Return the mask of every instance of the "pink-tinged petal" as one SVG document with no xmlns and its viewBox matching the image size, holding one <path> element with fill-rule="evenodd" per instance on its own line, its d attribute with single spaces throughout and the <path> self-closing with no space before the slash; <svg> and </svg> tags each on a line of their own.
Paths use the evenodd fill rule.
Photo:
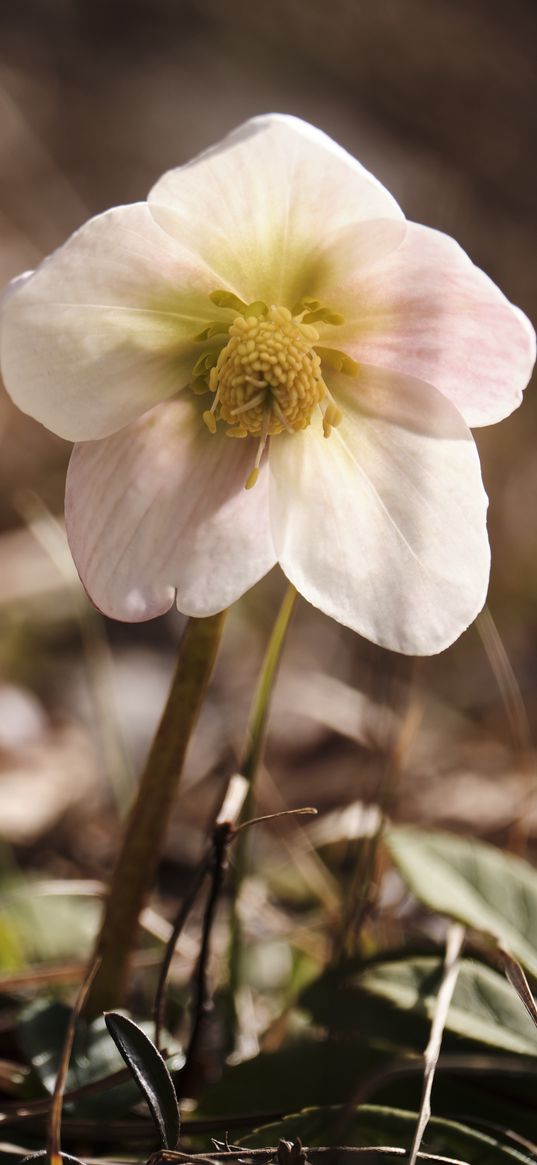
<svg viewBox="0 0 537 1165">
<path fill-rule="evenodd" d="M 194 398 L 186 395 L 159 406 L 122 431 L 106 439 L 75 446 L 69 467 L 66 494 L 66 520 L 70 545 L 81 579 L 95 605 L 110 617 L 129 622 L 144 621 L 164 612 L 171 606 L 176 589 L 178 609 L 189 615 L 205 616 L 227 607 L 263 576 L 276 562 L 269 527 L 267 485 L 269 468 L 264 464 L 254 490 L 243 489 L 255 455 L 253 442 L 210 435 L 202 423 Z"/>
<path fill-rule="evenodd" d="M 191 340 L 215 311 L 207 297 L 215 282 L 214 274 L 191 252 L 180 247 L 157 224 L 144 203 L 114 209 L 89 221 L 27 278 L 16 280 L 2 302 L 0 357 L 5 386 L 18 406 L 61 436 L 71 440 L 90 439 L 108 435 L 185 386 L 200 350 Z"/>
<path fill-rule="evenodd" d="M 429 228 L 410 223 L 400 246 L 367 272 L 357 268 L 339 290 L 338 309 L 348 313 L 346 325 L 338 331 L 337 344 L 360 362 L 411 375 L 431 383 L 453 402 L 470 426 L 486 425 L 503 419 L 519 405 L 535 361 L 535 332 L 526 317 L 506 299 L 493 282 L 475 266 L 454 239 Z"/>
<path fill-rule="evenodd" d="M 350 391 L 348 379 L 336 375 L 330 385 L 344 414 L 341 425 L 325 439 L 318 417 L 305 432 L 272 440 L 270 452 L 272 529 L 276 553 L 286 575 L 312 604 L 379 645 L 407 654 L 433 654 L 450 645 L 473 620 L 485 601 L 489 572 L 489 549 L 486 528 L 486 501 L 475 444 L 460 414 L 440 392 L 416 380 L 368 367 Z"/>
<path fill-rule="evenodd" d="M 303 295 L 312 293 L 312 285 L 322 281 L 326 265 L 330 263 L 329 247 L 321 245 L 328 232 L 336 232 L 353 224 L 378 219 L 403 219 L 402 212 L 386 189 L 355 159 L 323 133 L 297 118 L 280 115 L 268 115 L 250 120 L 193 161 L 162 176 L 150 193 L 148 203 L 158 223 L 180 242 L 186 242 L 244 298 L 292 306 Z"/>
<path fill-rule="evenodd" d="M 407 224 L 403 218 L 386 218 L 351 224 L 331 232 L 328 223 L 324 234 L 318 239 L 317 250 L 320 262 L 312 265 L 308 294 L 339 314 L 347 307 L 349 300 L 349 282 L 351 285 L 351 310 L 354 317 L 354 304 L 352 297 L 357 271 L 363 276 L 370 268 L 374 268 L 399 247 L 406 234 Z M 341 336 L 341 325 L 326 324 L 317 320 L 316 325 L 320 333 L 323 346 L 326 341 L 334 346 L 339 344 Z"/>
</svg>

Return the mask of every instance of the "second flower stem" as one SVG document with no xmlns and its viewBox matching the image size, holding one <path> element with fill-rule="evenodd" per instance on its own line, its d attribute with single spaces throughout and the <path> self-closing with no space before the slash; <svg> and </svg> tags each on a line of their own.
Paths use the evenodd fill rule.
<svg viewBox="0 0 537 1165">
<path fill-rule="evenodd" d="M 277 615 L 266 651 L 251 707 L 246 737 L 246 744 L 239 771 L 249 781 L 249 791 L 242 814 L 243 820 L 252 814 L 254 784 L 264 747 L 266 726 L 274 684 L 287 632 L 297 597 L 297 592 L 293 585 L 289 584 Z M 234 854 L 231 927 L 229 957 L 229 982 L 227 996 L 227 1011 L 228 1043 L 233 1042 L 236 1023 L 235 996 L 240 983 L 240 961 L 242 945 L 242 936 L 237 904 L 241 886 L 246 871 L 248 838 L 245 830 L 237 839 Z"/>
<path fill-rule="evenodd" d="M 113 875 L 95 955 L 102 960 L 89 994 L 86 1011 L 91 1017 L 120 1003 L 124 992 L 130 956 L 135 939 L 139 916 L 154 879 L 161 845 L 181 772 L 187 747 L 198 716 L 215 660 L 223 629 L 225 612 L 205 618 L 190 618 L 181 642 L 178 660 L 166 706 L 143 772 L 137 795 L 128 820 L 119 856 Z"/>
</svg>

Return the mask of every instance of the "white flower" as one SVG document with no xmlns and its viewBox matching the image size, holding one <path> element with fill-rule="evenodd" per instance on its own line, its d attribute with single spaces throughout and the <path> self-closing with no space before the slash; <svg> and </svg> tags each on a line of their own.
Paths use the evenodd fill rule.
<svg viewBox="0 0 537 1165">
<path fill-rule="evenodd" d="M 377 643 L 406 653 L 429 654 L 448 646 L 474 618 L 485 600 L 489 569 L 486 510 L 477 451 L 468 426 L 495 423 L 518 406 L 533 364 L 535 336 L 526 319 L 448 236 L 407 221 L 391 196 L 359 163 L 318 130 L 290 116 L 256 117 L 195 160 L 162 176 L 145 202 L 113 209 L 87 223 L 4 298 L 0 358 L 6 387 L 20 408 L 76 443 L 67 476 L 66 515 L 71 548 L 84 584 L 97 607 L 119 620 L 145 620 L 166 611 L 174 601 L 187 614 L 206 616 L 230 604 L 278 562 L 287 576 L 313 605 Z"/>
</svg>

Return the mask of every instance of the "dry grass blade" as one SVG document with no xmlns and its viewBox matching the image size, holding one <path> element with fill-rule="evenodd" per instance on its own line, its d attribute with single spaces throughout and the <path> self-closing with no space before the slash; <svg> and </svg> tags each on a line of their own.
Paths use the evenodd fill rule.
<svg viewBox="0 0 537 1165">
<path fill-rule="evenodd" d="M 17 495 L 17 507 L 28 528 L 65 582 L 72 609 L 78 623 L 87 671 L 88 685 L 95 712 L 95 729 L 104 770 L 109 776 L 118 814 L 124 816 L 133 793 L 134 779 L 118 720 L 115 713 L 114 686 L 112 671 L 112 659 L 102 616 L 88 601 L 82 588 L 70 551 L 64 526 L 49 510 L 41 498 L 30 490 Z"/>
<path fill-rule="evenodd" d="M 83 1007 L 89 991 L 100 965 L 100 959 L 96 959 L 90 966 L 82 984 L 74 1004 L 69 1021 L 55 1084 L 49 1116 L 47 1142 L 49 1165 L 61 1165 L 61 1123 L 63 1099 L 70 1058 L 72 1051 L 77 1021 Z"/>
<path fill-rule="evenodd" d="M 504 972 L 507 978 L 514 988 L 534 1024 L 537 1026 L 537 1006 L 524 972 L 517 960 L 503 947 L 498 947 L 498 951 Z"/>
<path fill-rule="evenodd" d="M 451 924 L 448 933 L 442 979 L 437 998 L 429 1041 L 424 1055 L 425 1063 L 423 1089 L 417 1125 L 410 1155 L 409 1165 L 416 1165 L 422 1139 L 431 1114 L 430 1100 L 434 1076 L 440 1052 L 443 1033 L 448 1012 L 458 976 L 460 956 L 465 937 L 465 930 L 460 924 Z"/>
<path fill-rule="evenodd" d="M 527 758 L 531 750 L 531 735 L 527 712 L 518 684 L 506 651 L 490 610 L 486 606 L 476 620 L 476 626 L 498 686 L 505 708 L 514 744 L 521 757 Z"/>
<path fill-rule="evenodd" d="M 513 821 L 511 844 L 516 850 L 523 851 L 527 840 L 527 822 L 529 818 L 528 809 L 535 795 L 537 787 L 535 761 L 533 753 L 531 731 L 527 712 L 518 683 L 498 630 L 489 610 L 486 606 L 476 620 L 476 627 L 479 634 L 497 684 L 504 706 L 520 771 L 528 777 L 529 781 L 525 799 L 526 805 L 522 806 Z"/>
</svg>

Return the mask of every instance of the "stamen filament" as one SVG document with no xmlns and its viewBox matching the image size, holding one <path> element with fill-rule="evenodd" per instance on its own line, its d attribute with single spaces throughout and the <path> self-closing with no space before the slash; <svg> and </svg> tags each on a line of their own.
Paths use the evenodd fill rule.
<svg viewBox="0 0 537 1165">
<path fill-rule="evenodd" d="M 251 489 L 257 482 L 259 475 L 259 469 L 261 460 L 265 447 L 267 441 L 270 422 L 271 412 L 269 408 L 264 410 L 262 426 L 254 467 L 248 476 L 245 485 L 245 489 Z"/>
</svg>

